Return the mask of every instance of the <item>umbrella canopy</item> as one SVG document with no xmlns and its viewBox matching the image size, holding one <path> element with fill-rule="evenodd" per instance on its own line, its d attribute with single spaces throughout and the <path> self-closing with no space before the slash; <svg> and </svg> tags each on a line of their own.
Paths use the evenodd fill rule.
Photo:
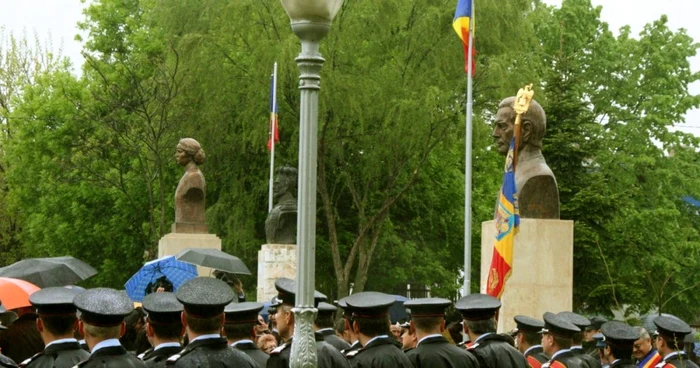
<svg viewBox="0 0 700 368">
<path fill-rule="evenodd" d="M 244 263 L 239 258 L 216 249 L 190 248 L 184 250 L 175 256 L 178 260 L 201 266 L 237 274 L 251 275 L 251 273 Z"/>
<path fill-rule="evenodd" d="M 193 278 L 197 277 L 197 272 L 196 267 L 190 264 L 176 260 L 174 256 L 167 256 L 145 263 L 140 270 L 129 279 L 125 285 L 126 292 L 131 299 L 135 301 L 142 301 L 146 294 L 148 288 L 152 288 L 157 282 L 166 283 L 168 282 L 172 284 L 173 289 L 168 291 L 174 292 L 185 282 Z"/>
<path fill-rule="evenodd" d="M 0 298 L 2 302 L 2 306 L 8 310 L 23 307 L 31 306 L 29 299 L 29 295 L 41 289 L 37 286 L 24 280 L 2 277 L 0 277 Z"/>
<path fill-rule="evenodd" d="M 98 273 L 93 267 L 82 261 L 71 256 L 64 256 L 62 257 L 40 258 L 31 258 L 22 260 L 6 267 L 0 268 L 0 277 L 6 277 L 24 280 L 42 288 L 56 286 L 61 286 L 70 285 L 88 278 Z"/>
<path fill-rule="evenodd" d="M 397 301 L 389 308 L 389 312 L 391 323 L 393 324 L 399 321 L 403 321 L 408 320 L 409 316 L 404 306 L 404 302 L 409 300 L 409 298 L 399 295 L 389 295 Z"/>
</svg>

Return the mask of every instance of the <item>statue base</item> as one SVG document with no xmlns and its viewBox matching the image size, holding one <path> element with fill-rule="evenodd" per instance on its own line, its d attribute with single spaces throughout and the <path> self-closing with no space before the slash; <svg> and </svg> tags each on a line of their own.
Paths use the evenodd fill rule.
<svg viewBox="0 0 700 368">
<path fill-rule="evenodd" d="M 189 233 L 168 233 L 159 240 L 158 249 L 158 258 L 170 255 L 176 255 L 185 249 L 190 248 L 216 249 L 221 251 L 221 239 L 213 234 Z M 197 266 L 198 274 L 200 276 L 212 276 L 213 269 L 206 267 Z"/>
<path fill-rule="evenodd" d="M 284 277 L 292 279 L 296 279 L 297 259 L 296 244 L 263 244 L 258 254 L 257 302 L 263 303 L 270 300 L 278 294 L 274 286 L 275 281 L 279 278 Z"/>
<path fill-rule="evenodd" d="M 505 289 L 501 298 L 502 305 L 498 320 L 498 332 L 508 332 L 515 328 L 514 315 L 524 315 L 541 320 L 545 312 L 572 311 L 573 283 L 573 221 L 567 220 L 532 219 L 521 219 L 519 232 L 515 237 L 512 271 L 511 277 L 506 281 Z M 495 236 L 495 225 L 493 221 L 482 222 L 481 266 L 481 292 L 486 293 L 486 284 L 492 256 Z"/>
<path fill-rule="evenodd" d="M 174 222 L 171 227 L 171 233 L 176 233 L 197 234 L 208 234 L 208 227 L 206 223 L 202 223 Z"/>
</svg>

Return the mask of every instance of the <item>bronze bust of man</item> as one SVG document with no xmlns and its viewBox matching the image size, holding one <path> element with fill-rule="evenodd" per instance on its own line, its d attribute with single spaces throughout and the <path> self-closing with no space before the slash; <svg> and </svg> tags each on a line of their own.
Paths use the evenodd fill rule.
<svg viewBox="0 0 700 368">
<path fill-rule="evenodd" d="M 556 219 L 560 218 L 558 189 L 555 177 L 545 160 L 541 152 L 542 144 L 546 129 L 546 116 L 544 110 L 536 101 L 532 100 L 529 109 L 521 118 L 521 131 L 519 149 L 515 171 L 515 177 L 520 217 L 525 218 Z M 500 102 L 494 123 L 494 129 L 492 135 L 495 141 L 496 148 L 500 154 L 506 156 L 514 133 L 515 113 L 513 109 L 514 97 L 509 97 Z"/>
<path fill-rule="evenodd" d="M 296 244 L 297 206 L 297 201 L 296 197 L 298 176 L 297 169 L 292 167 L 285 166 L 279 167 L 275 170 L 276 178 L 274 183 L 273 194 L 276 204 L 268 215 L 267 219 L 265 223 L 266 239 L 268 244 Z"/>
<path fill-rule="evenodd" d="M 172 227 L 172 232 L 177 233 L 207 233 L 208 231 L 205 221 L 206 182 L 199 166 L 204 163 L 206 156 L 199 142 L 191 138 L 183 138 L 178 143 L 175 157 L 178 164 L 184 167 L 185 171 L 178 185 L 175 195 L 175 222 Z"/>
</svg>

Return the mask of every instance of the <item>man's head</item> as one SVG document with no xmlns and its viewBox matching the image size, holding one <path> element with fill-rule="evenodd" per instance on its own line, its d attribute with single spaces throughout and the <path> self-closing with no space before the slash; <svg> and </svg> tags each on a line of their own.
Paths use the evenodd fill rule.
<svg viewBox="0 0 700 368">
<path fill-rule="evenodd" d="M 634 327 L 635 332 L 640 336 L 633 344 L 633 355 L 635 359 L 640 360 L 644 358 L 652 349 L 652 341 L 651 337 L 649 333 L 645 328 L 641 327 Z"/>
<path fill-rule="evenodd" d="M 422 298 L 407 301 L 403 304 L 407 311 L 410 311 L 411 317 L 410 326 L 411 330 L 415 332 L 419 339 L 427 335 L 438 334 L 442 334 L 445 329 L 445 309 L 452 305 L 451 301 L 441 298 Z"/>
<path fill-rule="evenodd" d="M 660 355 L 664 357 L 668 354 L 682 349 L 685 336 L 693 332 L 688 324 L 676 317 L 671 315 L 662 315 L 656 317 L 653 322 L 657 328 L 655 340 L 655 346 Z"/>
<path fill-rule="evenodd" d="M 401 341 L 401 335 L 402 329 L 399 323 L 398 322 L 394 324 L 391 324 L 390 327 L 390 331 L 391 333 L 394 337 L 396 339 L 399 341 Z"/>
<path fill-rule="evenodd" d="M 546 129 L 546 116 L 544 111 L 540 105 L 534 100 L 532 100 L 528 110 L 521 118 L 521 134 L 520 149 L 529 146 L 536 149 L 541 149 Z M 498 110 L 495 119 L 492 135 L 495 141 L 496 148 L 500 154 L 506 155 L 514 134 L 515 114 L 513 106 L 516 97 L 508 97 L 499 103 Z"/>
<path fill-rule="evenodd" d="M 223 325 L 225 320 L 224 313 L 224 307 L 234 299 L 234 294 L 230 287 L 223 281 L 209 277 L 197 277 L 182 284 L 175 294 L 179 302 L 183 304 L 184 310 L 182 313 L 181 320 L 186 329 L 190 339 L 203 334 L 219 334 Z"/>
<path fill-rule="evenodd" d="M 639 338 L 639 334 L 630 326 L 622 322 L 616 321 L 610 321 L 602 325 L 601 332 L 605 337 L 604 357 L 606 361 L 612 362 L 618 359 L 627 359 L 632 356 L 634 343 Z"/>
<path fill-rule="evenodd" d="M 542 321 L 526 316 L 518 315 L 513 318 L 516 323 L 516 329 L 517 331 L 515 337 L 516 343 L 516 347 L 523 353 L 532 346 L 539 345 L 541 341 L 541 337 L 538 333 L 544 328 L 544 324 Z"/>
<path fill-rule="evenodd" d="M 78 329 L 78 324 L 76 316 L 76 308 L 73 303 L 73 300 L 80 291 L 76 289 L 70 289 L 62 287 L 49 287 L 38 291 L 32 294 L 29 299 L 30 302 L 35 309 L 38 316 L 36 323 L 37 329 L 41 335 L 45 344 L 58 339 L 72 337 L 74 330 Z"/>
<path fill-rule="evenodd" d="M 585 328 L 584 335 L 584 341 L 589 342 L 593 342 L 595 334 L 599 333 L 602 325 L 607 322 L 606 318 L 598 316 L 594 316 L 590 318 L 591 324 Z"/>
<path fill-rule="evenodd" d="M 292 313 L 292 309 L 296 304 L 296 297 L 295 293 L 296 287 L 296 283 L 294 280 L 287 278 L 280 278 L 275 281 L 275 287 L 278 293 L 276 300 L 276 304 L 272 306 L 277 308 L 275 319 L 278 332 L 282 340 L 285 341 L 292 337 L 294 333 L 294 314 Z M 320 302 L 327 299 L 325 295 L 317 291 L 314 291 L 314 306 L 318 306 Z"/>
<path fill-rule="evenodd" d="M 496 333 L 496 322 L 495 318 L 497 313 L 501 306 L 501 302 L 497 299 L 489 295 L 483 294 L 471 294 L 458 300 L 455 305 L 456 309 L 461 312 L 464 324 L 464 332 L 469 335 L 472 340 L 477 337 L 486 333 Z"/>
<path fill-rule="evenodd" d="M 567 312 L 561 312 L 556 315 L 566 320 L 574 325 L 579 328 L 582 332 L 577 333 L 573 335 L 572 339 L 572 343 L 574 346 L 581 345 L 583 338 L 583 331 L 591 325 L 591 321 L 587 318 L 579 314 L 572 312 L 565 311 Z"/>
<path fill-rule="evenodd" d="M 415 328 L 411 328 L 411 322 L 407 322 L 400 325 L 401 329 L 400 341 L 402 345 L 402 349 L 406 350 L 409 349 L 417 347 L 417 339 L 416 332 Z"/>
<path fill-rule="evenodd" d="M 571 347 L 573 335 L 582 331 L 577 327 L 563 318 L 547 311 L 543 316 L 545 326 L 540 332 L 542 336 L 541 339 L 541 343 L 544 353 L 550 356 L 560 350 L 568 349 Z"/>
<path fill-rule="evenodd" d="M 183 310 L 183 306 L 172 292 L 157 292 L 145 296 L 142 303 L 143 309 L 147 313 L 146 324 L 146 336 L 153 346 L 155 341 L 165 341 L 172 342 L 179 341 L 184 333 L 184 327 L 181 320 L 181 315 Z"/>
<path fill-rule="evenodd" d="M 316 319 L 314 323 L 316 328 L 319 329 L 334 328 L 334 321 L 333 314 L 337 311 L 337 307 L 328 303 L 322 302 L 319 303 L 317 308 L 318 312 Z"/>
<path fill-rule="evenodd" d="M 298 173 L 297 169 L 292 167 L 287 166 L 278 167 L 275 171 L 276 176 L 275 183 L 273 190 L 273 194 L 276 199 L 286 193 L 290 193 L 295 194 L 297 191 Z"/>
<path fill-rule="evenodd" d="M 74 298 L 73 303 L 77 309 L 81 312 L 79 326 L 80 333 L 84 336 L 89 347 L 91 349 L 99 342 L 109 339 L 118 338 L 125 333 L 126 329 L 124 318 L 131 313 L 133 309 L 133 305 L 131 301 L 125 293 L 117 290 L 106 288 L 96 288 L 83 291 Z"/>
<path fill-rule="evenodd" d="M 344 298 L 345 303 L 352 308 L 352 327 L 355 334 L 362 340 L 382 335 L 389 335 L 390 322 L 388 312 L 389 307 L 395 303 L 395 299 L 389 295 L 377 292 L 361 292 Z"/>
<path fill-rule="evenodd" d="M 231 342 L 247 339 L 255 341 L 257 336 L 256 327 L 260 322 L 258 321 L 259 313 L 263 308 L 263 304 L 254 302 L 237 303 L 234 301 L 226 306 L 224 310 L 225 316 L 225 324 L 224 328 L 227 339 Z"/>
</svg>

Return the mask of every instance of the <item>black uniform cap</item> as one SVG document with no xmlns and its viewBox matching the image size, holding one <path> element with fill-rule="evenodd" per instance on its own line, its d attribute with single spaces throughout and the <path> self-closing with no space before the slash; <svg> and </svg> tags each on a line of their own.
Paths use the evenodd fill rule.
<svg viewBox="0 0 700 368">
<path fill-rule="evenodd" d="M 689 325 L 675 316 L 669 315 L 667 316 L 663 315 L 661 316 L 657 316 L 653 321 L 657 328 L 656 333 L 664 337 L 670 338 L 682 341 L 686 335 L 691 333 L 692 331 Z"/>
<path fill-rule="evenodd" d="M 618 321 L 610 321 L 605 323 L 601 327 L 601 332 L 604 336 L 607 345 L 631 348 L 634 344 L 635 341 L 639 339 L 640 335 L 634 328 L 625 323 Z"/>
<path fill-rule="evenodd" d="M 563 338 L 570 339 L 577 333 L 581 332 L 580 328 L 561 317 L 550 312 L 546 312 L 543 316 L 544 322 L 544 328 L 539 332 L 543 334 L 547 333 L 559 337 Z"/>
<path fill-rule="evenodd" d="M 142 307 L 148 316 L 149 322 L 167 324 L 180 322 L 181 313 L 184 309 L 183 305 L 178 300 L 174 293 L 170 292 L 155 292 L 145 296 L 142 303 Z"/>
<path fill-rule="evenodd" d="M 287 278 L 280 278 L 275 281 L 275 287 L 278 292 L 277 298 L 282 302 L 280 303 L 295 306 L 296 304 L 296 294 L 295 296 L 296 283 L 294 280 Z M 323 294 L 317 291 L 314 291 L 314 306 L 316 306 L 322 301 L 327 300 L 327 297 Z"/>
<path fill-rule="evenodd" d="M 557 314 L 559 316 L 578 327 L 582 331 L 591 325 L 591 321 L 587 318 L 579 314 L 573 312 L 565 311 L 566 312 L 561 312 Z"/>
<path fill-rule="evenodd" d="M 335 306 L 331 304 L 324 302 L 320 302 L 317 307 L 318 310 L 318 314 L 323 315 L 330 315 L 336 312 L 338 308 Z"/>
<path fill-rule="evenodd" d="M 470 294 L 459 299 L 455 305 L 456 309 L 460 311 L 464 319 L 469 320 L 485 320 L 494 317 L 496 313 L 501 306 L 501 302 L 495 297 L 485 294 Z"/>
<path fill-rule="evenodd" d="M 77 309 L 73 303 L 74 298 L 82 291 L 75 289 L 70 289 L 63 287 L 49 287 L 37 291 L 30 295 L 29 300 L 32 305 L 36 310 L 38 315 L 75 315 Z"/>
<path fill-rule="evenodd" d="M 540 332 L 544 327 L 544 322 L 534 318 L 526 316 L 521 315 L 517 315 L 513 318 L 516 323 L 516 332 L 520 331 L 527 332 Z"/>
<path fill-rule="evenodd" d="M 391 295 L 378 292 L 361 292 L 344 298 L 345 303 L 352 308 L 353 318 L 380 318 L 388 315 L 388 310 L 396 301 Z"/>
<path fill-rule="evenodd" d="M 347 297 L 338 300 L 336 304 L 339 307 L 343 310 L 343 316 L 347 318 L 352 318 L 353 312 L 354 311 L 353 307 L 349 306 L 346 302 Z"/>
<path fill-rule="evenodd" d="M 420 299 L 415 299 L 404 302 L 404 306 L 413 318 L 428 317 L 441 317 L 445 315 L 445 309 L 453 303 L 449 300 L 441 298 L 422 298 Z"/>
<path fill-rule="evenodd" d="M 594 316 L 589 319 L 591 323 L 586 329 L 587 330 L 600 330 L 603 324 L 609 321 L 606 318 L 598 316 Z"/>
<path fill-rule="evenodd" d="M 230 286 L 223 281 L 210 277 L 196 277 L 182 284 L 175 294 L 177 298 L 183 305 L 187 315 L 196 318 L 208 318 L 217 316 L 223 313 L 224 307 L 234 299 L 234 294 Z"/>
<path fill-rule="evenodd" d="M 593 335 L 593 339 L 595 340 L 596 344 L 596 348 L 604 348 L 606 345 L 605 340 L 605 336 L 601 333 L 600 332 Z"/>
<path fill-rule="evenodd" d="M 121 291 L 108 288 L 96 288 L 86 290 L 75 296 L 73 303 L 80 312 L 80 319 L 86 323 L 94 326 L 103 327 L 107 327 L 116 326 L 122 323 L 125 317 L 131 313 L 134 308 L 132 302 L 126 294 Z"/>
<path fill-rule="evenodd" d="M 245 302 L 241 303 L 230 303 L 224 307 L 225 319 L 225 324 L 257 324 L 258 320 L 258 314 L 264 307 L 262 303 L 252 302 Z"/>
</svg>

